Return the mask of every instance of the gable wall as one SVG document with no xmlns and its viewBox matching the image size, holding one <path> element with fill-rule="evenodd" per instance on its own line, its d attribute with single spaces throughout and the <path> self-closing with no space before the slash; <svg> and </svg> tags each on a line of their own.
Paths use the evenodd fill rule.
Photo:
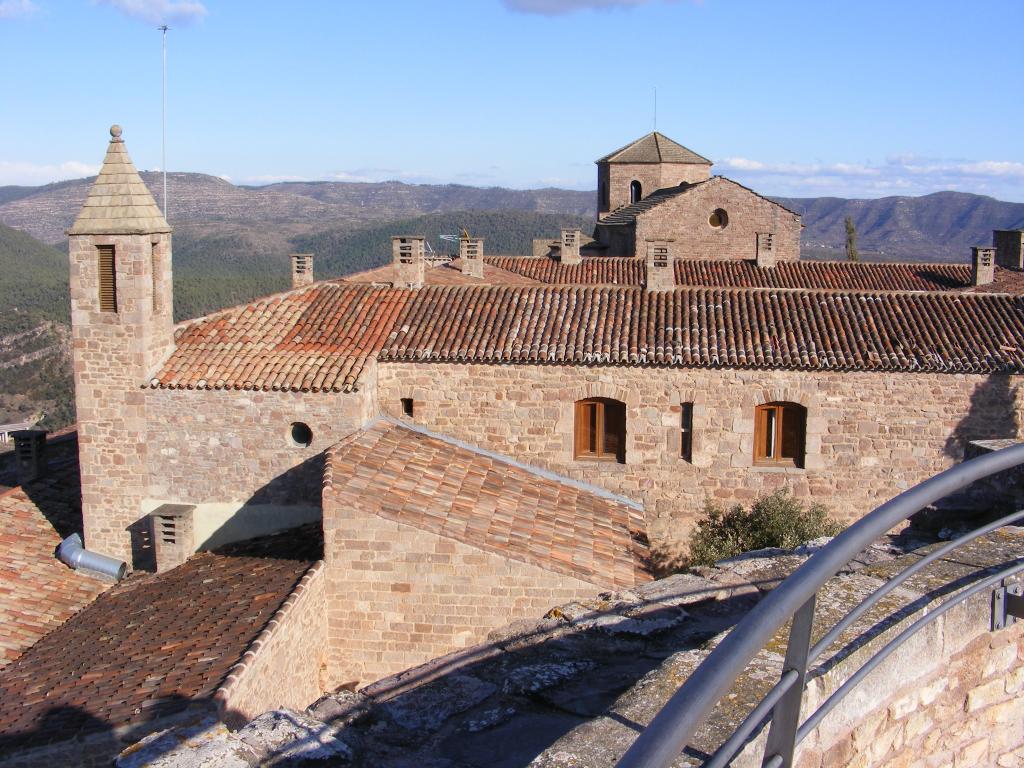
<svg viewBox="0 0 1024 768">
<path fill-rule="evenodd" d="M 636 250 L 642 253 L 642 244 L 649 239 L 671 239 L 675 241 L 676 257 L 684 259 L 751 260 L 756 257 L 756 233 L 761 232 L 775 232 L 775 248 L 777 261 L 798 260 L 800 253 L 800 220 L 796 215 L 727 180 L 715 179 L 691 191 L 666 201 L 636 217 Z M 708 222 L 709 216 L 718 207 L 728 213 L 728 225 L 721 229 L 712 228 Z"/>
<path fill-rule="evenodd" d="M 1018 388 L 1023 377 L 969 375 L 813 372 L 652 368 L 380 363 L 378 370 L 379 405 L 383 412 L 400 417 L 399 397 L 415 398 L 415 423 L 516 459 L 604 487 L 645 503 L 650 536 L 655 544 L 674 551 L 684 541 L 707 499 L 722 504 L 745 503 L 784 486 L 800 499 L 824 502 L 836 516 L 850 522 L 908 487 L 961 460 L 964 439 L 987 436 L 1019 437 L 1023 403 Z M 808 409 L 806 469 L 752 467 L 755 405 L 776 400 L 799 402 Z M 596 396 L 616 398 L 627 403 L 626 465 L 573 460 L 573 405 L 576 400 Z M 694 463 L 687 463 L 678 456 L 679 403 L 694 402 Z"/>
</svg>

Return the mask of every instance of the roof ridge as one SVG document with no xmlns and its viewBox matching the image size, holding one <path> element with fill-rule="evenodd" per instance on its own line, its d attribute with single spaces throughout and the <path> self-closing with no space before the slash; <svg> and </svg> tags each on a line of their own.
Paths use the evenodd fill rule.
<svg viewBox="0 0 1024 768">
<path fill-rule="evenodd" d="M 627 497 L 616 494 L 606 489 L 519 461 L 513 458 L 434 431 L 387 415 L 380 415 L 365 426 L 374 426 L 382 422 L 406 429 L 508 465 L 545 479 L 567 485 L 642 512 L 644 508 L 643 504 Z"/>
</svg>

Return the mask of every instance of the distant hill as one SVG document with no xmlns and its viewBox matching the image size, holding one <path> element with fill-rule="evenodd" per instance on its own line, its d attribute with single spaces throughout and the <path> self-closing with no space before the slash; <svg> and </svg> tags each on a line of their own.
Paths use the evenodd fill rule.
<svg viewBox="0 0 1024 768">
<path fill-rule="evenodd" d="M 450 185 L 412 185 L 399 182 L 365 183 L 331 182 L 289 182 L 257 187 L 237 186 L 217 177 L 191 173 L 168 174 L 169 220 L 176 227 L 245 223 L 254 229 L 286 235 L 303 234 L 331 227 L 352 227 L 377 222 L 410 218 L 426 214 L 462 210 L 495 210 L 543 213 L 565 213 L 594 218 L 595 193 L 555 189 L 518 190 Z M 0 223 L 20 229 L 47 243 L 60 243 L 82 204 L 93 179 L 88 178 L 36 187 L 0 187 Z M 161 206 L 162 176 L 156 172 L 141 175 Z"/>
<path fill-rule="evenodd" d="M 333 242 L 318 233 L 362 230 L 386 222 L 406 221 L 425 215 L 467 211 L 516 212 L 573 216 L 586 221 L 588 230 L 593 220 L 595 193 L 556 189 L 519 190 L 451 185 L 416 185 L 397 182 L 367 183 L 335 182 L 287 182 L 258 187 L 234 185 L 218 177 L 191 173 L 169 174 L 170 220 L 175 229 L 175 251 L 189 240 L 204 244 L 200 250 L 209 253 L 213 244 L 219 241 L 244 260 L 246 252 L 258 261 L 262 252 L 281 259 L 293 242 Z M 891 197 L 874 200 L 851 200 L 839 198 L 774 198 L 803 215 L 805 257 L 842 258 L 845 216 L 852 216 L 858 231 L 858 245 L 869 258 L 922 261 L 966 261 L 972 244 L 990 243 L 992 229 L 1024 227 L 1024 204 L 1003 202 L 989 197 L 957 192 L 942 192 L 920 197 Z M 82 179 L 35 187 L 0 187 L 0 222 L 28 233 L 44 242 L 60 245 L 84 198 L 92 179 Z M 158 173 L 142 173 L 159 203 L 163 179 Z"/>
<path fill-rule="evenodd" d="M 1024 228 L 1024 204 L 999 201 L 990 197 L 958 192 L 941 192 L 919 197 L 890 197 L 872 200 L 850 200 L 838 198 L 772 198 L 802 215 L 804 226 L 802 243 L 805 253 L 819 251 L 813 255 L 842 259 L 845 240 L 845 218 L 850 215 L 856 224 L 858 247 L 884 260 L 961 262 L 969 260 L 970 246 L 992 244 L 992 230 Z"/>
</svg>

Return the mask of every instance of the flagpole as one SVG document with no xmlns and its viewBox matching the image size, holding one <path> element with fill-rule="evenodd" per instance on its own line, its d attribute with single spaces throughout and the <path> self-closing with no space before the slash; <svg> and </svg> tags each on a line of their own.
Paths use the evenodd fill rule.
<svg viewBox="0 0 1024 768">
<path fill-rule="evenodd" d="M 167 125 L 167 32 L 169 28 L 166 24 L 159 27 L 162 34 L 162 158 L 161 163 L 163 175 L 163 213 L 166 221 L 168 208 L 167 185 L 166 141 Z"/>
</svg>

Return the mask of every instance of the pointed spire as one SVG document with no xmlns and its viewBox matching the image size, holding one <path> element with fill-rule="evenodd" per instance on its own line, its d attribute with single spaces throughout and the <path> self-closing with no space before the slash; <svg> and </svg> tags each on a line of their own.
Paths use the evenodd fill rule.
<svg viewBox="0 0 1024 768">
<path fill-rule="evenodd" d="M 110 128 L 111 138 L 101 170 L 90 190 L 82 209 L 68 233 L 70 235 L 101 234 L 147 234 L 171 232 L 170 228 L 133 164 L 127 152 L 121 134 L 121 126 L 115 125 Z"/>
</svg>

